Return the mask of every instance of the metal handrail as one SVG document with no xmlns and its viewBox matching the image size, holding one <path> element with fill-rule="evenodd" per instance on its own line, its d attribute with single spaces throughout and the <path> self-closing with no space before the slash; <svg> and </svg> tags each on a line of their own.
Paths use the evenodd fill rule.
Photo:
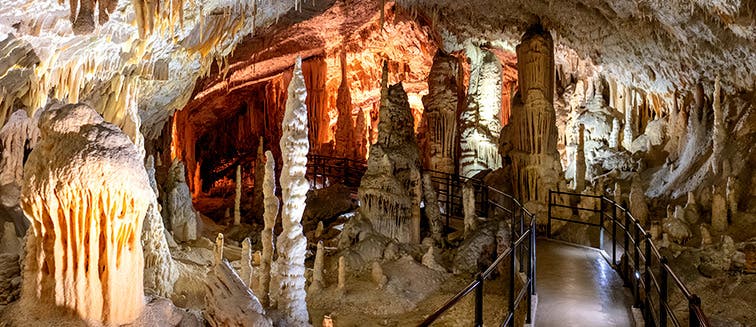
<svg viewBox="0 0 756 327">
<path fill-rule="evenodd" d="M 492 277 L 497 267 L 508 259 L 511 266 L 507 277 L 510 289 L 509 300 L 509 311 L 501 326 L 513 326 L 515 318 L 515 309 L 527 297 L 527 323 L 532 322 L 532 297 L 535 293 L 535 259 L 536 222 L 535 215 L 531 213 L 513 196 L 486 184 L 481 180 L 433 170 L 423 170 L 431 176 L 431 181 L 438 195 L 438 201 L 443 209 L 442 213 L 445 217 L 445 230 L 449 231 L 450 219 L 462 219 L 461 211 L 463 207 L 461 192 L 463 186 L 468 183 L 474 188 L 476 213 L 480 216 L 490 216 L 498 210 L 509 216 L 511 232 L 510 247 L 496 258 L 488 268 L 476 276 L 478 277 L 425 319 L 419 326 L 428 326 L 450 309 L 466 296 L 475 290 L 475 326 L 483 326 L 483 289 L 486 279 Z M 355 189 L 360 184 L 349 177 L 360 179 L 368 168 L 366 162 L 357 160 L 316 155 L 308 155 L 307 176 L 315 187 L 324 187 L 335 181 L 352 182 L 347 186 Z M 523 262 L 527 261 L 527 280 L 522 289 L 515 295 L 515 276 L 517 272 L 515 268 L 518 254 L 520 258 L 520 272 L 524 272 Z M 526 261 L 523 248 L 528 252 Z M 502 203 L 501 199 L 509 203 Z"/>
<path fill-rule="evenodd" d="M 688 326 L 707 327 L 711 325 L 702 308 L 700 298 L 691 292 L 669 265 L 667 258 L 660 254 L 657 246 L 653 242 L 650 233 L 646 232 L 640 222 L 631 214 L 627 208 L 607 197 L 604 196 L 549 190 L 547 233 L 547 237 L 552 238 L 552 220 L 588 225 L 600 228 L 600 247 L 603 251 L 603 232 L 609 232 L 605 223 L 609 222 L 611 226 L 611 263 L 613 267 L 625 281 L 625 286 L 632 288 L 635 306 L 641 308 L 647 325 L 666 327 L 669 319 L 674 326 L 680 326 L 680 320 L 669 301 L 669 282 L 670 278 L 674 289 L 680 292 L 688 302 Z M 599 224 L 556 217 L 555 218 L 551 209 L 555 207 L 569 208 L 578 211 L 599 212 Z M 600 200 L 600 209 L 581 208 L 577 206 L 558 204 L 554 202 L 555 195 L 567 195 L 577 197 L 586 197 Z M 621 230 L 625 260 L 622 260 L 622 268 L 617 262 L 618 226 Z M 659 278 L 654 274 L 653 269 L 658 269 Z M 641 299 L 640 290 L 644 290 L 644 299 Z M 652 300 L 652 294 L 656 295 L 657 300 Z"/>
</svg>

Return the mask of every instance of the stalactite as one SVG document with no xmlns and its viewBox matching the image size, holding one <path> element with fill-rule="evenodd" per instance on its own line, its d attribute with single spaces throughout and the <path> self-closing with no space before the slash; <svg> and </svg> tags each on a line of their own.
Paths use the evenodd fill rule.
<svg viewBox="0 0 756 327">
<path fill-rule="evenodd" d="M 724 122 L 723 111 L 721 103 L 721 89 L 719 76 L 717 76 L 715 80 L 715 84 L 713 98 L 713 107 L 714 117 L 712 158 L 711 156 L 712 169 L 715 174 L 720 173 L 720 166 L 722 151 L 727 135 Z"/>
<path fill-rule="evenodd" d="M 140 315 L 143 305 L 143 283 L 144 261 L 141 241 L 142 223 L 153 193 L 136 147 L 117 127 L 107 123 L 92 109 L 83 105 L 68 105 L 44 112 L 40 120 L 42 142 L 30 153 L 26 168 L 27 178 L 22 192 L 21 205 L 26 215 L 32 222 L 31 231 L 28 235 L 22 293 L 23 305 L 28 308 L 57 306 L 69 309 L 81 318 L 111 324 L 125 324 L 134 321 Z"/>
<path fill-rule="evenodd" d="M 342 52 L 341 57 L 341 83 L 338 89 L 337 100 L 336 104 L 338 112 L 338 118 L 336 128 L 335 151 L 341 156 L 347 158 L 355 157 L 355 150 L 353 147 L 355 134 L 354 127 L 354 122 L 352 118 L 352 101 L 347 78 L 346 57 L 346 52 Z"/>
<path fill-rule="evenodd" d="M 304 273 L 305 269 L 304 263 L 307 241 L 303 234 L 301 222 L 309 183 L 305 177 L 307 158 L 309 147 L 307 128 L 307 108 L 305 104 L 306 94 L 301 58 L 297 58 L 294 68 L 294 73 L 288 89 L 288 95 L 280 144 L 283 160 L 280 183 L 282 190 L 283 207 L 282 214 L 282 232 L 278 239 L 278 252 L 276 281 L 280 289 L 280 293 L 277 302 L 277 308 L 289 324 L 302 326 L 309 325 L 309 316 L 307 311 Z"/>
<path fill-rule="evenodd" d="M 275 161 L 271 152 L 266 150 L 265 155 L 266 159 L 265 161 L 264 180 L 261 186 L 264 193 L 264 228 L 261 234 L 262 251 L 261 262 L 261 268 L 259 280 L 261 301 L 264 306 L 268 306 L 270 302 L 269 297 L 272 259 L 275 246 L 273 239 L 273 231 L 279 210 L 279 202 L 276 196 L 275 169 Z"/>
</svg>

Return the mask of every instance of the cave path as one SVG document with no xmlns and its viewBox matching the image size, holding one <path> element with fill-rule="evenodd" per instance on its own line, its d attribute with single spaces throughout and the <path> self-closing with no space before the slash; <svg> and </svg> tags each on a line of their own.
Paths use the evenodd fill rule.
<svg viewBox="0 0 756 327">
<path fill-rule="evenodd" d="M 544 327 L 568 327 L 572 326 L 589 327 L 633 326 L 632 309 L 632 296 L 628 288 L 623 287 L 623 281 L 597 250 L 539 238 L 537 242 L 537 284 L 538 304 L 536 313 L 535 326 Z"/>
</svg>

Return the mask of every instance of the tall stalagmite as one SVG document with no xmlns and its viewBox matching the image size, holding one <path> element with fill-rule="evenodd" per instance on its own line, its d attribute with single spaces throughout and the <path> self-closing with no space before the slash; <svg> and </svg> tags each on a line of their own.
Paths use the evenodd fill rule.
<svg viewBox="0 0 756 327">
<path fill-rule="evenodd" d="M 306 303 L 305 280 L 305 257 L 307 241 L 303 233 L 301 221 L 305 206 L 306 195 L 310 185 L 305 177 L 309 145 L 307 123 L 306 91 L 302 69 L 302 59 L 298 57 L 295 64 L 293 76 L 288 88 L 288 95 L 284 117 L 280 144 L 283 160 L 280 182 L 282 189 L 283 208 L 282 213 L 282 232 L 278 239 L 278 252 L 276 280 L 280 291 L 277 301 L 277 308 L 284 318 L 286 325 L 297 326 L 309 325 L 309 317 Z"/>
<path fill-rule="evenodd" d="M 371 146 L 367 170 L 362 179 L 358 192 L 360 200 L 362 217 L 368 218 L 377 232 L 401 242 L 420 243 L 420 233 L 419 226 L 420 214 L 419 205 L 422 195 L 419 148 L 414 133 L 414 121 L 406 94 L 401 83 L 387 87 L 387 67 L 384 63 L 382 83 L 382 93 L 377 142 Z"/>
<path fill-rule="evenodd" d="M 22 191 L 21 204 L 26 216 L 33 222 L 27 239 L 25 267 L 22 294 L 23 305 L 27 308 L 48 308 L 52 306 L 67 308 L 82 318 L 113 324 L 123 324 L 131 322 L 139 316 L 143 307 L 143 275 L 144 261 L 141 242 L 142 222 L 154 193 L 150 187 L 148 177 L 137 149 L 128 137 L 115 126 L 105 122 L 97 112 L 85 105 L 68 105 L 45 111 L 40 119 L 42 137 L 39 146 L 31 152 L 25 170 L 26 179 Z"/>
<path fill-rule="evenodd" d="M 459 65 L 457 57 L 446 55 L 439 51 L 435 56 L 428 79 L 428 94 L 422 97 L 424 109 L 423 113 L 425 136 L 427 143 L 427 152 L 423 157 L 429 160 L 427 165 L 430 169 L 454 174 L 457 151 L 457 125 L 456 121 L 458 100 L 457 79 L 457 73 Z"/>
<path fill-rule="evenodd" d="M 256 156 L 255 160 L 254 175 L 253 203 L 254 221 L 259 221 L 263 220 L 264 210 L 264 193 L 263 188 L 266 171 L 266 165 L 264 149 L 264 141 L 263 137 L 260 137 Z"/>
<path fill-rule="evenodd" d="M 264 228 L 261 234 L 262 249 L 261 262 L 261 270 L 259 278 L 259 283 L 260 289 L 259 294 L 261 301 L 264 306 L 268 306 L 270 302 L 269 297 L 272 259 L 275 246 L 273 239 L 273 230 L 279 210 L 279 201 L 275 194 L 276 193 L 275 172 L 275 161 L 271 152 L 266 150 L 265 155 L 266 159 L 265 163 L 264 180 L 261 186 L 264 193 Z"/>
<path fill-rule="evenodd" d="M 466 48 L 466 53 L 471 62 L 470 81 L 468 91 L 467 107 L 460 115 L 459 121 L 460 129 L 460 176 L 471 177 L 483 170 L 501 168 L 501 157 L 498 150 L 498 142 L 501 130 L 501 117 L 500 119 L 502 88 L 502 69 L 498 59 L 492 52 L 473 46 Z M 553 70 L 553 55 L 552 57 L 552 72 Z"/>
<path fill-rule="evenodd" d="M 539 26 L 535 26 L 524 34 L 521 44 L 517 46 L 519 90 L 513 101 L 511 122 L 503 130 L 502 154 L 510 156 L 512 160 L 514 194 L 525 203 L 532 201 L 542 204 L 547 203 L 548 189 L 555 189 L 561 177 L 561 166 L 557 149 L 557 136 L 556 119 L 553 104 L 555 72 L 553 42 L 550 33 Z"/>
</svg>

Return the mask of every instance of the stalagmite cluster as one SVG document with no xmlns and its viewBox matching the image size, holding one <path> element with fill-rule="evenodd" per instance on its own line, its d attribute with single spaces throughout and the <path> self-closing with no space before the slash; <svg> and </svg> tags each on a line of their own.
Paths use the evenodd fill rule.
<svg viewBox="0 0 756 327">
<path fill-rule="evenodd" d="M 143 291 L 142 284 L 144 262 L 141 240 L 143 220 L 154 193 L 150 187 L 148 177 L 134 144 L 116 127 L 106 122 L 90 107 L 83 105 L 68 105 L 58 108 L 50 108 L 40 117 L 41 142 L 30 154 L 25 169 L 26 178 L 22 193 L 21 202 L 25 214 L 32 221 L 31 230 L 27 240 L 22 300 L 28 309 L 47 310 L 49 306 L 64 307 L 82 318 L 114 324 L 124 324 L 136 320 L 143 307 Z"/>
<path fill-rule="evenodd" d="M 307 241 L 302 230 L 301 220 L 305 205 L 306 195 L 310 185 L 305 177 L 309 143 L 307 131 L 307 109 L 305 104 L 306 92 L 302 70 L 301 58 L 297 58 L 294 68 L 294 74 L 288 88 L 288 95 L 284 117 L 283 133 L 280 143 L 283 160 L 280 182 L 282 190 L 283 207 L 281 212 L 283 230 L 278 239 L 278 255 L 276 272 L 272 275 L 280 290 L 277 300 L 277 309 L 285 318 L 286 324 L 300 326 L 309 325 L 309 317 L 306 303 L 305 282 L 305 256 Z"/>
<path fill-rule="evenodd" d="M 457 74 L 459 67 L 458 58 L 439 52 L 434 57 L 433 64 L 428 79 L 428 94 L 423 97 L 424 109 L 423 113 L 425 138 L 427 143 L 425 158 L 429 161 L 428 169 L 450 173 L 455 173 L 457 153 L 457 109 L 458 105 Z"/>
<path fill-rule="evenodd" d="M 460 143 L 459 175 L 467 177 L 471 177 L 482 170 L 491 169 L 501 168 L 501 158 L 498 148 L 498 142 L 501 130 L 501 122 L 500 113 L 501 109 L 502 81 L 501 65 L 497 57 L 491 52 L 471 45 L 465 51 L 470 60 L 471 71 L 467 97 L 467 108 L 459 115 Z"/>
<path fill-rule="evenodd" d="M 513 100 L 511 122 L 503 129 L 502 155 L 511 157 L 514 180 L 514 193 L 525 202 L 534 201 L 546 203 L 549 189 L 555 189 L 561 176 L 561 166 L 557 149 L 557 132 L 555 124 L 556 117 L 553 105 L 554 83 L 554 52 L 553 41 L 550 34 L 537 25 L 525 33 L 521 43 L 517 46 L 519 91 Z"/>
<path fill-rule="evenodd" d="M 406 94 L 401 83 L 387 87 L 387 66 L 384 65 L 378 141 L 371 146 L 367 170 L 362 179 L 358 192 L 360 200 L 360 209 L 362 216 L 368 218 L 377 232 L 401 242 L 420 243 L 420 199 L 422 198 L 419 148 L 414 133 L 414 121 Z"/>
</svg>

